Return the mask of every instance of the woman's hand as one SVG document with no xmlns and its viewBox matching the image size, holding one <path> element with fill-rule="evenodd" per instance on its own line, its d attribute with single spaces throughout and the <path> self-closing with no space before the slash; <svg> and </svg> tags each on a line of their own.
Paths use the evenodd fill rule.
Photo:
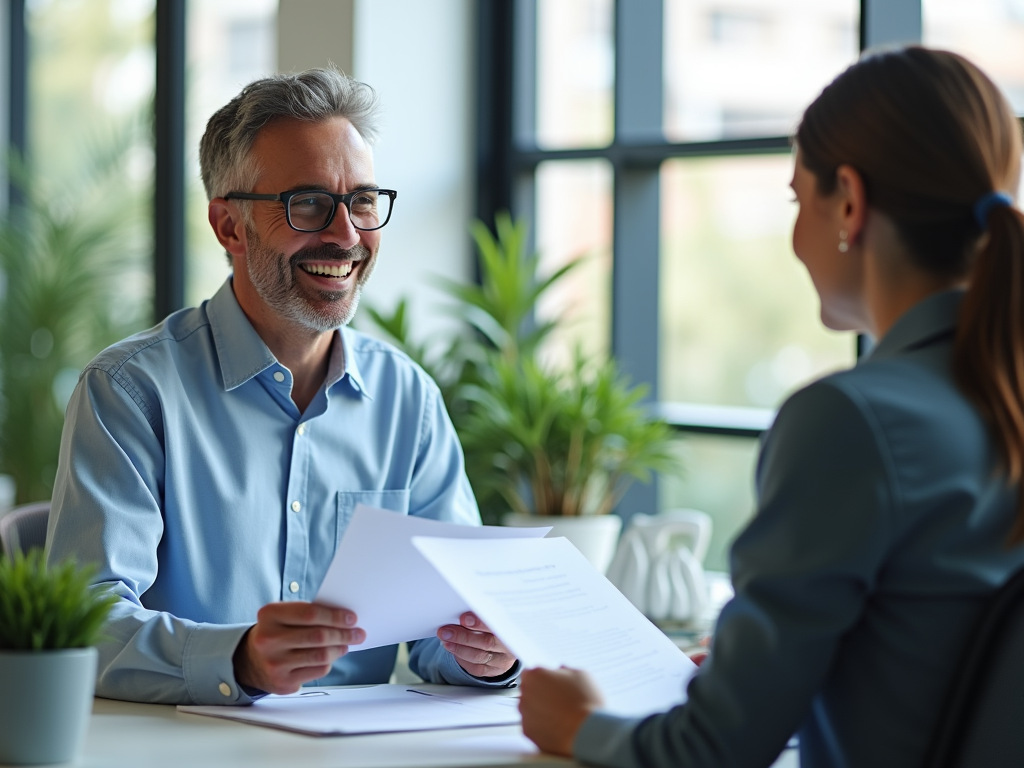
<svg viewBox="0 0 1024 768">
<path fill-rule="evenodd" d="M 563 667 L 557 670 L 539 669 L 526 670 L 520 677 L 521 696 L 519 707 L 522 717 L 523 732 L 544 752 L 571 757 L 573 743 L 578 730 L 589 715 L 603 706 L 604 702 L 600 692 L 588 673 Z"/>
</svg>

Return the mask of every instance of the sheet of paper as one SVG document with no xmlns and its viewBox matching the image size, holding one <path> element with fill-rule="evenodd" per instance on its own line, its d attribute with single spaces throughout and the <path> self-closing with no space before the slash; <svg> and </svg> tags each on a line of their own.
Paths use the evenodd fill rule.
<svg viewBox="0 0 1024 768">
<path fill-rule="evenodd" d="M 298 693 L 285 696 L 267 696 L 246 707 L 212 706 L 177 706 L 180 712 L 222 718 L 314 735 L 347 735 L 519 724 L 518 699 L 500 693 L 452 686 L 438 693 L 436 685 L 427 689 L 396 685 L 379 685 L 365 688 L 305 688 Z"/>
<path fill-rule="evenodd" d="M 686 700 L 685 686 L 696 671 L 696 666 L 564 538 L 473 542 L 415 537 L 414 544 L 465 600 L 527 667 L 540 666 L 554 668 L 564 665 L 588 671 L 594 676 L 606 699 L 608 711 L 625 716 L 639 716 L 667 709 Z"/>
<path fill-rule="evenodd" d="M 462 598 L 423 557 L 412 544 L 412 536 L 444 537 L 453 539 L 540 538 L 549 531 L 550 527 L 520 528 L 457 525 L 358 505 L 355 510 L 315 599 L 319 602 L 350 609 L 358 615 L 358 625 L 366 631 L 367 640 L 352 649 L 361 650 L 434 636 L 438 627 L 450 623 L 458 623 L 460 615 L 470 609 Z"/>
</svg>

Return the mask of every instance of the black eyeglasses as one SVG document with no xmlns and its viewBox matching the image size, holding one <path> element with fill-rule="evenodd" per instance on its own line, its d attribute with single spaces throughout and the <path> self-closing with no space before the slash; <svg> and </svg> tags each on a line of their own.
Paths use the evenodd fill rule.
<svg viewBox="0 0 1024 768">
<path fill-rule="evenodd" d="M 371 188 L 358 190 L 345 194 L 337 194 L 316 190 L 300 190 L 283 192 L 279 194 L 263 194 L 232 192 L 225 195 L 225 199 L 235 199 L 265 201 L 279 201 L 285 206 L 287 224 L 298 232 L 316 232 L 327 228 L 334 219 L 339 203 L 345 207 L 355 228 L 362 231 L 372 231 L 384 227 L 389 221 L 397 194 L 396 190 Z"/>
</svg>

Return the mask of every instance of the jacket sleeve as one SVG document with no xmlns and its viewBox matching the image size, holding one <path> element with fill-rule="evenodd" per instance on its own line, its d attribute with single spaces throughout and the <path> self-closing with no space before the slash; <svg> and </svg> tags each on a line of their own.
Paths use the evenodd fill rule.
<svg viewBox="0 0 1024 768">
<path fill-rule="evenodd" d="M 232 657 L 237 643 L 250 625 L 219 625 L 199 623 L 144 608 L 140 597 L 153 585 L 157 574 L 157 549 L 164 531 L 161 504 L 163 481 L 163 453 L 159 420 L 131 384 L 98 367 L 85 370 L 67 408 L 47 537 L 47 558 L 52 563 L 69 558 L 96 566 L 95 587 L 111 589 L 119 598 L 101 635 L 96 693 L 102 697 L 158 703 L 238 704 L 251 701 L 234 679 Z"/>
<path fill-rule="evenodd" d="M 774 760 L 807 715 L 825 678 L 842 636 L 859 620 L 879 572 L 892 524 L 892 504 L 897 497 L 891 463 L 870 410 L 854 393 L 823 380 L 794 395 L 783 407 L 763 446 L 758 469 L 758 512 L 731 549 L 731 565 L 736 595 L 718 619 L 711 655 L 689 685 L 687 704 L 642 720 L 626 720 L 599 713 L 589 717 L 573 744 L 576 757 L 590 764 L 628 768 L 766 766 Z"/>
</svg>

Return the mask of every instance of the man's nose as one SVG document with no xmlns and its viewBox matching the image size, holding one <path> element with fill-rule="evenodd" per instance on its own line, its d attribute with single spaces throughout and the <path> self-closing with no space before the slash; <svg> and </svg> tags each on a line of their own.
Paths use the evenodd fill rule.
<svg viewBox="0 0 1024 768">
<path fill-rule="evenodd" d="M 352 222 L 348 209 L 344 204 L 339 202 L 334 217 L 329 226 L 319 232 L 322 242 L 335 244 L 346 250 L 351 248 L 360 242 L 360 231 L 356 229 Z"/>
</svg>

